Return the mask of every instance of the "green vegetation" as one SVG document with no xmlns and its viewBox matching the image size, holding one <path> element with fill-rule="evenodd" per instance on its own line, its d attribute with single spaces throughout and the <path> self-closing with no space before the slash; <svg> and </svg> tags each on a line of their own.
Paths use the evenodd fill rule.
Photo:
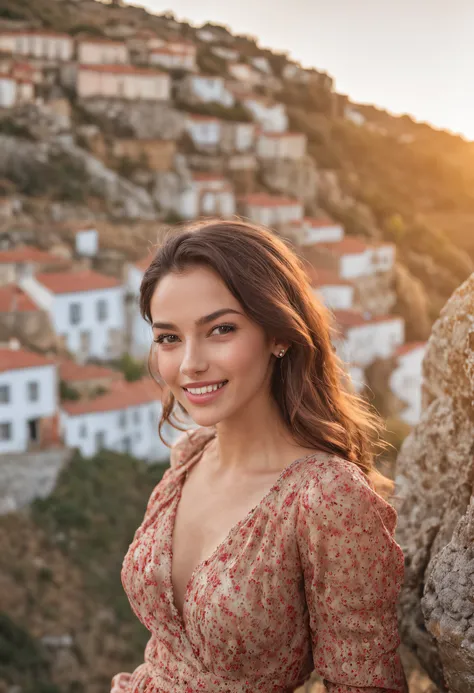
<svg viewBox="0 0 474 693">
<path fill-rule="evenodd" d="M 76 401 L 80 399 L 80 394 L 75 388 L 71 386 L 65 381 L 61 380 L 59 386 L 60 398 L 61 400 Z"/>
<path fill-rule="evenodd" d="M 6 614 L 0 612 L 0 683 L 4 682 L 10 686 L 19 686 L 23 693 L 60 693 L 59 689 L 52 682 L 50 676 L 50 669 L 46 654 L 40 642 L 33 637 L 22 627 L 16 623 Z"/>
<path fill-rule="evenodd" d="M 0 134 L 4 135 L 9 136 L 17 137 L 30 140 L 35 140 L 31 133 L 29 129 L 25 126 L 16 122 L 13 118 L 9 116 L 5 116 L 0 119 Z"/>
<path fill-rule="evenodd" d="M 60 547 L 81 570 L 87 591 L 105 608 L 111 608 L 119 622 L 125 622 L 132 627 L 137 638 L 132 644 L 140 653 L 146 641 L 146 633 L 132 613 L 121 583 L 120 572 L 123 559 L 135 532 L 142 520 L 147 502 L 152 490 L 161 479 L 166 467 L 159 465 L 148 465 L 129 456 L 103 451 L 92 460 L 84 460 L 77 454 L 62 472 L 53 494 L 45 499 L 35 501 L 31 510 L 33 520 L 51 537 L 61 535 Z"/>
<path fill-rule="evenodd" d="M 125 353 L 117 363 L 116 366 L 123 374 L 126 380 L 131 382 L 139 380 L 146 374 L 146 364 L 133 358 L 129 353 Z"/>
<path fill-rule="evenodd" d="M 195 104 L 191 105 L 178 101 L 176 104 L 176 108 L 188 112 L 218 118 L 224 120 L 242 122 L 252 122 L 252 117 L 249 111 L 242 104 L 236 104 L 232 107 L 228 107 L 216 102 L 201 104 Z"/>
</svg>

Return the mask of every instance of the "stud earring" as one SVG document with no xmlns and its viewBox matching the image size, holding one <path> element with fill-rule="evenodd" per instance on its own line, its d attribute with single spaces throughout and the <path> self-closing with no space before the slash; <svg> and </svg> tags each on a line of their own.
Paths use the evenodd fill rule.
<svg viewBox="0 0 474 693">
<path fill-rule="evenodd" d="M 278 358 L 282 358 L 285 354 L 285 350 L 283 348 L 278 354 Z"/>
</svg>

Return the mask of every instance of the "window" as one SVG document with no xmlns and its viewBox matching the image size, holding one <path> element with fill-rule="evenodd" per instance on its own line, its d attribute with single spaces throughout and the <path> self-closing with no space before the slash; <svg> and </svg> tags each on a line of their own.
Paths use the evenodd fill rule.
<svg viewBox="0 0 474 693">
<path fill-rule="evenodd" d="M 10 387 L 7 385 L 0 385 L 0 403 L 9 403 L 10 401 Z"/>
<path fill-rule="evenodd" d="M 34 382 L 32 381 L 27 383 L 27 396 L 29 401 L 32 402 L 37 402 L 39 399 L 39 384 L 38 382 Z"/>
<path fill-rule="evenodd" d="M 120 411 L 118 417 L 118 425 L 121 427 L 125 427 L 126 425 L 126 412 L 124 411 Z"/>
<path fill-rule="evenodd" d="M 101 431 L 99 431 L 95 433 L 96 451 L 98 451 L 104 448 L 105 446 L 105 432 Z"/>
<path fill-rule="evenodd" d="M 139 424 L 141 420 L 141 411 L 138 409 L 136 409 L 133 414 L 133 420 L 135 424 Z"/>
<path fill-rule="evenodd" d="M 106 320 L 108 316 L 108 305 L 106 300 L 105 299 L 101 299 L 97 301 L 96 307 L 97 321 L 102 322 Z"/>
<path fill-rule="evenodd" d="M 11 440 L 12 434 L 11 422 L 3 422 L 1 423 L 0 424 L 0 441 L 4 441 Z"/>
<path fill-rule="evenodd" d="M 86 438 L 87 434 L 87 429 L 86 424 L 81 424 L 78 432 L 79 438 L 83 439 Z"/>
<path fill-rule="evenodd" d="M 81 305 L 77 303 L 71 303 L 69 309 L 70 324 L 75 325 L 75 324 L 79 324 L 81 321 Z"/>
</svg>

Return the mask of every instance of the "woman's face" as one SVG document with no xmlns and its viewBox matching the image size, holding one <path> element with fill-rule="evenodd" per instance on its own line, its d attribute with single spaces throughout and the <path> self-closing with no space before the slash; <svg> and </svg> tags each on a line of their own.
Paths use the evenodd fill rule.
<svg viewBox="0 0 474 693">
<path fill-rule="evenodd" d="M 196 266 L 179 273 L 170 273 L 163 277 L 155 289 L 150 306 L 154 337 L 153 365 L 178 401 L 198 425 L 211 426 L 247 411 L 253 401 L 270 395 L 269 387 L 273 356 L 279 349 L 272 340 L 268 340 L 263 330 L 245 315 L 240 304 L 230 292 L 218 274 L 204 266 Z"/>
</svg>

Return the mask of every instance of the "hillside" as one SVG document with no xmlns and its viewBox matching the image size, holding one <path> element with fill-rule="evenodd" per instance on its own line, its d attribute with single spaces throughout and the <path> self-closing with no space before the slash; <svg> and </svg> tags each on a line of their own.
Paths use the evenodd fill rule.
<svg viewBox="0 0 474 693">
<path fill-rule="evenodd" d="M 30 511 L 0 517 L 0 691 L 4 693 L 16 686 L 24 693 L 108 693 L 111 676 L 121 670 L 132 669 L 142 661 L 147 634 L 131 610 L 120 581 L 121 562 L 136 529 L 141 522 L 150 493 L 163 474 L 165 467 L 147 465 L 127 456 L 104 452 L 99 457 L 86 461 L 77 456 L 64 471 L 53 494 L 47 500 L 35 502 Z"/>
<path fill-rule="evenodd" d="M 364 126 L 356 125 L 343 115 L 348 99 L 334 92 L 331 78 L 323 72 L 314 72 L 316 79 L 309 84 L 297 84 L 285 79 L 276 98 L 287 106 L 291 127 L 308 135 L 308 150 L 318 173 L 319 197 L 305 210 L 310 214 L 319 208 L 326 211 L 345 224 L 346 232 L 395 242 L 405 281 L 398 281 L 398 310 L 407 320 L 407 339 L 424 339 L 427 335 L 426 325 L 431 325 L 450 294 L 474 270 L 474 246 L 470 229 L 474 219 L 474 146 L 461 138 L 416 122 L 408 116 L 394 117 L 380 109 L 352 104 L 366 120 Z M 37 26 L 70 33 L 125 38 L 137 31 L 148 30 L 165 39 L 174 36 L 193 40 L 198 47 L 197 64 L 207 73 L 228 76 L 227 62 L 212 53 L 208 44 L 200 40 L 194 27 L 176 21 L 171 13 L 157 17 L 140 8 L 114 3 L 107 5 L 89 0 L 4 0 L 0 8 L 0 21 L 24 21 Z M 104 203 L 96 185 L 86 179 L 82 162 L 53 152 L 49 171 L 37 166 L 32 176 L 16 175 L 14 182 L 30 199 L 29 209 L 32 217 L 48 223 L 45 202 L 52 198 L 69 204 L 71 216 L 80 215 L 79 202 L 101 221 L 121 222 Z M 260 47 L 253 37 L 235 36 L 226 28 L 208 24 L 220 36 L 220 44 L 238 50 L 244 62 L 259 55 L 268 59 L 275 79 L 280 79 L 290 61 L 285 54 Z M 141 188 L 144 173 L 126 161 L 121 161 L 117 172 L 135 183 L 134 200 L 146 218 L 151 218 L 148 190 Z M 73 120 L 76 128 L 89 122 L 104 128 L 103 135 L 111 136 L 110 123 L 85 113 L 72 98 Z M 417 296 L 415 303 L 426 306 L 420 328 L 409 314 L 412 293 Z M 21 136 L 29 135 L 28 127 L 20 127 L 7 119 L 0 122 L 0 131 Z M 109 232 L 101 241 L 114 249 L 114 234 Z M 222 116 L 222 111 L 206 105 L 202 112 Z M 257 180 L 258 189 L 268 188 L 268 181 Z M 178 142 L 178 151 L 186 152 L 186 141 Z M 85 145 L 82 135 L 76 135 L 76 144 Z M 243 121 L 246 115 L 236 111 L 233 115 Z M 127 186 L 121 183 L 120 199 Z M 264 95 L 268 90 L 264 87 L 257 87 Z M 140 255 L 140 247 L 132 243 Z M 164 221 L 174 221 L 169 215 Z"/>
</svg>

